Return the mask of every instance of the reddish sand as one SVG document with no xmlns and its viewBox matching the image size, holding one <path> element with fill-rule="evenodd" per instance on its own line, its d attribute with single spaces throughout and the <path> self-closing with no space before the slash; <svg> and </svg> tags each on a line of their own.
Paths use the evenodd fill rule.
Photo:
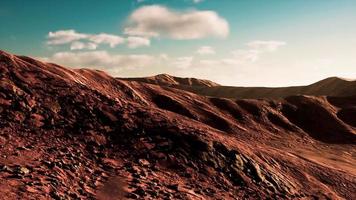
<svg viewBox="0 0 356 200">
<path fill-rule="evenodd" d="M 337 95 L 333 96 L 292 96 L 270 100 L 241 99 L 237 100 L 202 96 L 159 82 L 146 83 L 112 78 L 104 72 L 86 69 L 72 70 L 53 64 L 48 64 L 26 57 L 0 52 L 0 155 L 0 199 L 225 199 L 356 199 L 356 123 L 356 96 Z M 194 88 L 196 83 L 211 83 L 197 80 L 184 85 Z M 218 87 L 213 84 L 200 87 Z M 183 84 L 175 79 L 177 85 Z"/>
</svg>

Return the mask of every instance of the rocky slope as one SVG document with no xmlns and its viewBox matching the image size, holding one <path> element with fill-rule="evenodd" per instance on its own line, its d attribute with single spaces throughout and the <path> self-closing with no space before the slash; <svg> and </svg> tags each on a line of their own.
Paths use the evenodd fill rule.
<svg viewBox="0 0 356 200">
<path fill-rule="evenodd" d="M 72 70 L 53 64 L 48 64 L 26 57 L 0 52 L 0 183 L 1 199 L 230 199 L 355 199 L 356 181 L 355 155 L 356 133 L 356 96 L 343 97 L 311 96 L 293 96 L 278 100 L 236 100 L 202 96 L 179 89 L 134 81 L 115 79 L 101 71 L 89 70 Z"/>
</svg>

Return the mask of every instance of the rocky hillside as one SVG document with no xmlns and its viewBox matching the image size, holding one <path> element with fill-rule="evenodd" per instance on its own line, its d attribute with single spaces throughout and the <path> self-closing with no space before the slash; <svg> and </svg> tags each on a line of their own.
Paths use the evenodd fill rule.
<svg viewBox="0 0 356 200">
<path fill-rule="evenodd" d="M 356 96 L 340 97 L 291 96 L 280 100 L 237 100 L 202 96 L 179 89 L 140 82 L 113 78 L 101 71 L 83 69 L 73 70 L 53 64 L 48 64 L 26 57 L 0 52 L 0 190 L 2 199 L 355 199 L 356 181 L 356 147 Z"/>
</svg>

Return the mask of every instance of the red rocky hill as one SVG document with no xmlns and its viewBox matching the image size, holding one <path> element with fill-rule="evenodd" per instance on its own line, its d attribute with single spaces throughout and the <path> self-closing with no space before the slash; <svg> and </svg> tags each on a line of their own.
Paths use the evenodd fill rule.
<svg viewBox="0 0 356 200">
<path fill-rule="evenodd" d="M 200 96 L 177 88 L 113 78 L 103 72 L 88 69 L 74 70 L 38 61 L 31 58 L 0 52 L 0 155 L 0 199 L 190 199 L 355 199 L 356 181 L 356 148 L 356 96 L 341 97 L 319 96 L 291 96 L 277 100 L 239 100 Z"/>
<path fill-rule="evenodd" d="M 223 86 L 217 84 L 212 82 L 206 82 L 206 80 L 194 79 L 197 84 L 187 84 L 177 83 L 170 81 L 162 81 L 161 77 L 163 76 L 163 75 L 156 75 L 158 76 L 143 78 L 130 78 L 126 80 L 138 81 L 157 85 L 174 87 L 182 89 L 198 94 L 206 96 L 225 98 L 254 99 L 258 98 L 279 99 L 295 95 L 302 95 L 325 96 L 351 96 L 356 95 L 356 80 L 350 80 L 344 79 L 337 77 L 331 77 L 320 81 L 310 85 L 304 86 L 280 87 L 273 88 L 263 87 L 245 87 Z M 189 80 L 192 78 L 185 78 L 182 80 Z M 168 75 L 164 75 L 166 77 L 173 77 Z M 173 83 L 168 85 L 167 82 Z"/>
</svg>

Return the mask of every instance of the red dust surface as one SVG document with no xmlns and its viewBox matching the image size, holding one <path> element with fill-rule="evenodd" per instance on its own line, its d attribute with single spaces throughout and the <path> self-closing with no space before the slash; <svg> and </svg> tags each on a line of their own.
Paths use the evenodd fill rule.
<svg viewBox="0 0 356 200">
<path fill-rule="evenodd" d="M 75 70 L 0 51 L 0 199 L 278 199 L 356 199 L 356 126 L 356 96 L 349 95 L 317 96 L 318 94 L 282 96 L 275 99 L 244 99 L 222 98 L 217 95 L 202 96 L 196 89 L 220 87 L 212 82 L 195 79 L 179 79 L 164 75 L 164 83 L 152 77 L 147 81 L 114 78 L 101 71 L 83 69 Z M 184 84 L 184 89 L 176 87 Z"/>
</svg>

